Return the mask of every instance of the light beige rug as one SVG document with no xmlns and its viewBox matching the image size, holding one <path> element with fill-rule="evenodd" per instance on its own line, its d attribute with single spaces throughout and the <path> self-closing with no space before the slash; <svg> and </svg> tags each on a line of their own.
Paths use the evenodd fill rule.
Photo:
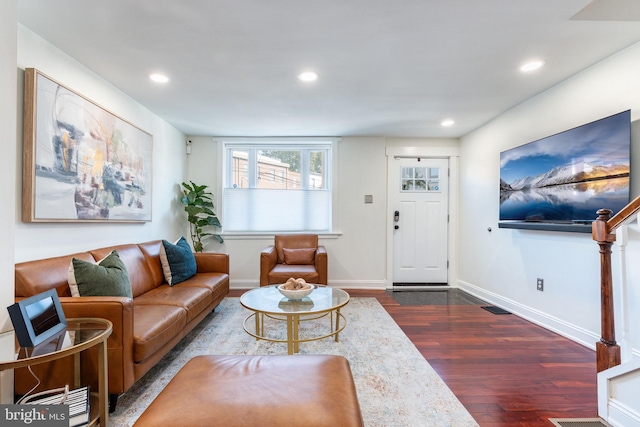
<svg viewBox="0 0 640 427">
<path fill-rule="evenodd" d="M 300 354 L 330 354 L 343 355 L 349 360 L 353 374 L 363 417 L 367 427 L 419 426 L 432 427 L 465 427 L 478 425 L 459 401 L 375 298 L 352 298 L 348 305 L 341 310 L 348 322 L 337 343 L 331 338 L 300 344 Z M 194 356 L 206 354 L 287 354 L 286 344 L 255 340 L 242 330 L 242 323 L 250 313 L 239 304 L 239 298 L 226 298 L 215 310 L 155 367 L 126 393 L 120 396 L 116 411 L 110 416 L 110 426 L 130 426 L 184 364 Z M 329 328 L 329 319 L 325 318 L 302 323 L 301 335 L 315 328 Z M 273 321 L 266 326 L 276 336 L 283 337 L 285 329 L 285 323 Z"/>
</svg>

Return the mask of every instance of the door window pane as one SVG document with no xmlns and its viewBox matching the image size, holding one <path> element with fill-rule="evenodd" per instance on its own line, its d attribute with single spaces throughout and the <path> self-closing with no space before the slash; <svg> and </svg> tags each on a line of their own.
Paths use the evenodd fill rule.
<svg viewBox="0 0 640 427">
<path fill-rule="evenodd" d="M 422 192 L 436 192 L 440 191 L 439 178 L 439 168 L 415 167 L 402 167 L 401 174 L 401 191 Z"/>
</svg>

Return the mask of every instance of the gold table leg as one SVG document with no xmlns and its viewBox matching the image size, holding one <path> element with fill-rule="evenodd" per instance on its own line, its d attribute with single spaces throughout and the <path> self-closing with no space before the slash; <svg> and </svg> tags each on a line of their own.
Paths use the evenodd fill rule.
<svg viewBox="0 0 640 427">
<path fill-rule="evenodd" d="M 287 329 L 287 345 L 288 355 L 292 355 L 294 351 L 293 335 L 294 323 L 294 316 L 290 315 L 286 315 Z"/>
<path fill-rule="evenodd" d="M 294 331 L 294 353 L 298 353 L 299 351 L 299 332 L 300 316 L 295 314 L 293 322 L 294 321 L 293 327 Z"/>
<path fill-rule="evenodd" d="M 261 313 L 255 312 L 254 319 L 255 317 L 255 331 L 256 335 L 263 336 L 264 336 L 264 321 L 263 316 L 265 316 Z M 256 337 L 256 341 L 259 341 L 259 338 Z"/>
<path fill-rule="evenodd" d="M 340 310 L 339 308 L 335 310 L 336 314 L 336 325 L 335 332 L 336 330 L 335 338 L 335 342 L 339 342 L 339 334 L 337 331 L 339 330 L 339 326 L 340 320 L 339 322 L 340 316 Z"/>
<path fill-rule="evenodd" d="M 99 385 L 99 422 L 101 427 L 108 427 L 108 373 L 107 350 L 107 343 L 105 339 L 98 346 L 98 353 L 99 375 L 98 381 Z"/>
<path fill-rule="evenodd" d="M 74 383 L 72 389 L 75 388 L 79 388 L 81 385 L 81 362 L 80 353 L 78 352 L 73 355 L 74 359 Z"/>
</svg>

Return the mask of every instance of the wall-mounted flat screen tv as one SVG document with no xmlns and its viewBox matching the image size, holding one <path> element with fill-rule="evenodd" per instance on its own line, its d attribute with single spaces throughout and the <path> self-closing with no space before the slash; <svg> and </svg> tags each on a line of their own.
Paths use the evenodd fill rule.
<svg viewBox="0 0 640 427">
<path fill-rule="evenodd" d="M 630 151 L 630 110 L 622 112 L 500 153 L 500 228 L 535 228 L 553 230 L 591 232 L 590 224 L 597 217 L 596 211 L 603 208 L 612 209 L 613 215 L 629 203 Z"/>
</svg>

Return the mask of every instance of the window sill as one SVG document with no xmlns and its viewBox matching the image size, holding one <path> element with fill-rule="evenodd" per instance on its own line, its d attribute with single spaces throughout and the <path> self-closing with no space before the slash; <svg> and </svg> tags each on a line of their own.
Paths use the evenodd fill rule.
<svg viewBox="0 0 640 427">
<path fill-rule="evenodd" d="M 219 234 L 226 240 L 258 240 L 262 239 L 267 240 L 272 240 L 277 233 L 278 235 L 285 234 L 317 234 L 320 239 L 335 239 L 339 238 L 343 234 L 340 232 L 332 232 L 328 233 L 318 232 L 319 233 L 313 232 L 280 233 L 268 232 L 262 233 L 252 232 L 227 232 Z"/>
</svg>

